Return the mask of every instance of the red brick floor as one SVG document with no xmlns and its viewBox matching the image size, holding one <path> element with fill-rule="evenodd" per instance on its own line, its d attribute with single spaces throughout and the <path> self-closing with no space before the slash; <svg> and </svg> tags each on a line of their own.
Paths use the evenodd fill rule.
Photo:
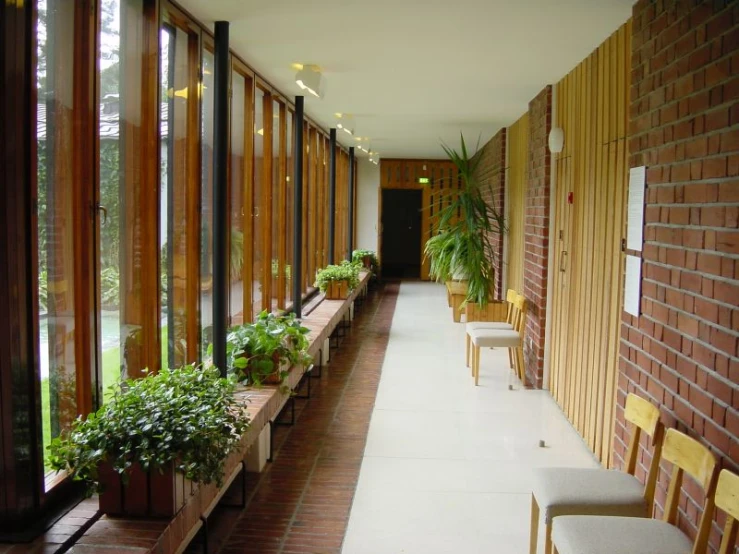
<svg viewBox="0 0 739 554">
<path fill-rule="evenodd" d="M 301 553 L 324 554 L 340 553 L 356 487 L 397 297 L 399 284 L 389 283 L 368 297 L 338 349 L 333 351 L 330 363 L 324 367 L 322 378 L 313 380 L 310 400 L 296 400 L 296 423 L 291 427 L 278 427 L 275 439 L 275 459 L 262 474 L 249 474 L 248 487 L 253 493 L 246 507 L 233 524 L 231 531 L 214 529 L 212 535 L 221 534 L 214 542 L 224 544 L 220 554 L 294 554 Z"/>
</svg>

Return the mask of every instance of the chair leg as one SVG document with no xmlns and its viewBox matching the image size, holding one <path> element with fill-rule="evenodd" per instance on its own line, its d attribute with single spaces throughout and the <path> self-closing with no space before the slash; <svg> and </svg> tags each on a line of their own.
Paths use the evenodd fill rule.
<svg viewBox="0 0 739 554">
<path fill-rule="evenodd" d="M 480 355 L 480 346 L 475 346 L 474 370 L 475 386 L 478 386 L 479 378 Z"/>
<path fill-rule="evenodd" d="M 465 345 L 466 343 L 465 354 L 466 366 L 470 368 L 470 338 L 469 334 L 466 334 Z"/>
<path fill-rule="evenodd" d="M 533 494 L 532 493 L 531 500 L 531 511 L 530 534 L 530 554 L 536 554 L 537 552 L 538 531 L 539 513 L 539 507 Z"/>
<path fill-rule="evenodd" d="M 545 554 L 553 554 L 553 552 L 556 552 L 556 548 L 553 547 L 552 540 L 552 522 L 550 519 L 550 522 L 545 524 L 546 525 L 545 532 Z"/>
<path fill-rule="evenodd" d="M 469 366 L 471 369 L 471 376 L 474 377 L 475 359 L 475 347 L 471 342 L 470 349 L 471 362 Z"/>
<path fill-rule="evenodd" d="M 509 365 L 510 369 L 514 369 L 515 365 L 513 349 L 509 348 L 508 347 Z"/>
</svg>

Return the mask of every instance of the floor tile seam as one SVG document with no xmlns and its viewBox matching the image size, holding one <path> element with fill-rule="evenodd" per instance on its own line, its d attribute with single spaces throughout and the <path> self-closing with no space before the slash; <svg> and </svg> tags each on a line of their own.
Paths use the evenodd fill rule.
<svg viewBox="0 0 739 554">
<path fill-rule="evenodd" d="M 310 487 L 313 476 L 316 471 L 316 467 L 321 459 L 321 455 L 326 447 L 322 445 L 319 449 L 315 456 L 307 482 L 304 486 L 295 508 L 290 522 L 280 543 L 279 553 L 283 552 L 288 538 L 295 526 L 295 522 L 301 509 L 304 500 Z M 359 348 L 349 371 L 348 371 L 344 380 L 337 404 L 334 410 L 334 416 L 331 421 L 335 421 L 337 412 L 341 409 L 345 395 L 348 382 L 355 371 L 360 357 L 358 357 L 365 340 L 359 340 Z M 384 305 L 389 299 L 383 295 L 375 307 L 375 310 L 370 314 L 370 318 L 366 325 L 364 324 L 356 331 L 361 333 L 366 327 L 374 328 L 377 317 Z M 356 489 L 356 482 L 348 510 L 349 514 Z M 346 531 L 345 527 L 342 537 L 341 545 L 342 547 Z M 356 481 L 358 484 L 359 469 L 356 470 Z M 366 435 L 364 436 L 366 447 Z"/>
</svg>

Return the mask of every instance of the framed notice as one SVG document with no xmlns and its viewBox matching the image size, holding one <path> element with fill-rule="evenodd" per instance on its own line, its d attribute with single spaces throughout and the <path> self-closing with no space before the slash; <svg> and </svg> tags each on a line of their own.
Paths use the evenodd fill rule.
<svg viewBox="0 0 739 554">
<path fill-rule="evenodd" d="M 627 249 L 642 252 L 644 215 L 644 202 L 646 170 L 645 166 L 630 168 L 629 179 L 627 217 Z"/>
<path fill-rule="evenodd" d="M 627 254 L 626 259 L 625 286 L 624 295 L 624 310 L 635 317 L 639 317 L 640 313 L 641 279 L 642 261 L 640 257 Z"/>
</svg>

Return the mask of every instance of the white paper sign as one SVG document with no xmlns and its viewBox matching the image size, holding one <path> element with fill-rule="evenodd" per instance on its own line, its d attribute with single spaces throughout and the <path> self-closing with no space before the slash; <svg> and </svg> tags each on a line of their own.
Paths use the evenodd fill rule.
<svg viewBox="0 0 739 554">
<path fill-rule="evenodd" d="M 641 258 L 627 254 L 626 259 L 625 288 L 624 295 L 624 310 L 628 313 L 639 318 L 640 308 L 641 284 L 641 274 L 642 262 Z"/>
<path fill-rule="evenodd" d="M 627 248 L 636 251 L 642 251 L 644 215 L 644 203 L 646 166 L 635 167 L 630 169 L 628 194 L 627 223 Z"/>
</svg>

